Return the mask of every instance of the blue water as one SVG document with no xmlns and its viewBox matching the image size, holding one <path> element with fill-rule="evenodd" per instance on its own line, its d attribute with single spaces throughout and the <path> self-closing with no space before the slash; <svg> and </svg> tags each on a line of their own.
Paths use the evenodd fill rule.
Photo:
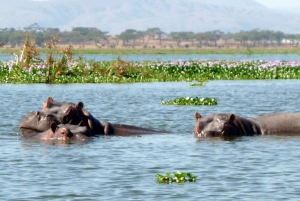
<svg viewBox="0 0 300 201">
<path fill-rule="evenodd" d="M 273 61 L 277 60 L 288 61 L 300 61 L 300 55 L 298 54 L 240 54 L 201 54 L 203 55 L 197 54 L 187 54 L 189 55 L 183 54 L 145 54 L 141 55 L 131 54 L 125 54 L 121 56 L 122 59 L 130 61 L 167 61 L 190 60 L 266 60 Z M 118 55 L 108 54 L 109 55 L 91 54 L 87 54 L 85 55 L 74 55 L 74 58 L 79 58 L 79 56 L 87 60 L 104 61 L 111 61 L 117 59 Z M 0 61 L 4 61 L 15 60 L 14 55 L 4 54 L 0 54 Z M 41 55 L 40 58 L 45 58 L 45 55 Z"/>
<path fill-rule="evenodd" d="M 56 85 L 35 84 L 29 85 L 0 85 L 1 108 L 0 113 L 0 140 L 1 144 L 0 165 L 0 200 L 169 200 L 299 200 L 300 192 L 300 177 L 298 160 L 300 156 L 300 136 L 269 136 L 243 137 L 234 141 L 223 141 L 216 139 L 197 140 L 192 136 L 195 123 L 194 114 L 196 110 L 203 115 L 220 112 L 227 112 L 246 117 L 250 117 L 277 112 L 300 112 L 300 94 L 299 90 L 300 80 L 256 80 L 254 81 L 209 81 L 205 87 L 191 87 L 185 82 L 118 84 L 78 84 Z M 98 119 L 162 130 L 169 130 L 171 134 L 161 134 L 125 137 L 99 137 L 86 144 L 50 144 L 22 139 L 19 134 L 18 124 L 26 113 L 42 109 L 42 104 L 50 94 L 57 101 L 83 102 L 86 108 Z M 168 100 L 185 96 L 216 97 L 220 103 L 216 106 L 171 106 L 161 105 L 161 100 Z M 190 172 L 198 176 L 197 182 L 193 183 L 164 185 L 156 183 L 155 175 L 173 171 Z"/>
</svg>

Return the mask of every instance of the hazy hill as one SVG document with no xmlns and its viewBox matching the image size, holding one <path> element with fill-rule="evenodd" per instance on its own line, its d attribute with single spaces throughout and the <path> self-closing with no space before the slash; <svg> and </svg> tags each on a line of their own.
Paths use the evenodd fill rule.
<svg viewBox="0 0 300 201">
<path fill-rule="evenodd" d="M 158 0 L 87 0 L 81 1 L 67 0 L 34 1 L 26 0 L 0 0 L 1 11 L 0 20 L 0 28 L 22 28 L 27 26 L 36 22 L 43 27 L 60 28 L 60 31 L 69 30 L 73 27 L 83 26 L 84 27 L 96 27 L 103 31 L 107 31 L 111 34 L 118 34 L 127 29 L 146 30 L 147 28 L 158 27 L 162 30 L 168 33 L 172 31 L 190 31 L 199 32 L 217 30 L 235 32 L 242 30 L 250 30 L 255 28 L 271 30 L 275 31 L 280 30 L 286 33 L 300 33 L 300 28 L 297 23 L 300 21 L 300 15 L 285 13 L 269 9 L 253 0 Z"/>
</svg>

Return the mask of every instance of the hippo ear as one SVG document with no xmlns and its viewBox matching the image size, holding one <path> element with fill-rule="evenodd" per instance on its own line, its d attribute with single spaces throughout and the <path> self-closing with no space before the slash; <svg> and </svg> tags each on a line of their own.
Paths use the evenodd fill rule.
<svg viewBox="0 0 300 201">
<path fill-rule="evenodd" d="M 47 102 L 54 102 L 53 98 L 50 96 L 49 96 L 46 101 Z"/>
<path fill-rule="evenodd" d="M 54 122 L 52 122 L 50 126 L 51 129 L 53 133 L 55 133 L 57 126 L 58 125 Z"/>
<path fill-rule="evenodd" d="M 69 106 L 65 112 L 66 115 L 71 115 L 73 111 L 74 108 L 71 106 Z"/>
<path fill-rule="evenodd" d="M 42 111 L 43 111 L 48 108 L 50 107 L 50 103 L 54 102 L 54 101 L 51 96 L 49 96 L 46 101 L 46 102 L 43 103 L 43 107 Z"/>
<path fill-rule="evenodd" d="M 80 126 L 86 126 L 86 123 L 83 121 L 82 121 L 77 125 Z"/>
<path fill-rule="evenodd" d="M 197 112 L 196 112 L 194 116 L 195 116 L 195 118 L 197 121 L 201 119 L 202 116 Z"/>
<path fill-rule="evenodd" d="M 81 110 L 83 109 L 84 105 L 82 102 L 78 102 L 78 103 L 75 107 L 76 109 Z"/>
<path fill-rule="evenodd" d="M 235 115 L 233 114 L 231 114 L 229 118 L 229 121 L 232 122 L 235 120 Z"/>
</svg>

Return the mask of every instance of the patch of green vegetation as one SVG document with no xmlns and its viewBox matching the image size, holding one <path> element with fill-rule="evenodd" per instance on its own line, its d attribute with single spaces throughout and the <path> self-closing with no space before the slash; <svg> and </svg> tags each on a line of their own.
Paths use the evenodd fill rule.
<svg viewBox="0 0 300 201">
<path fill-rule="evenodd" d="M 195 83 L 195 82 L 189 84 L 189 86 L 205 86 L 206 84 L 206 83 L 204 80 L 203 82 L 199 82 Z"/>
<path fill-rule="evenodd" d="M 223 60 L 219 61 L 200 60 L 182 61 L 162 62 L 156 61 L 132 62 L 123 60 L 119 55 L 115 61 L 86 61 L 82 59 L 73 59 L 74 53 L 70 46 L 64 49 L 57 48 L 57 44 L 59 40 L 57 37 L 53 37 L 45 43 L 47 59 L 43 60 L 38 58 L 39 54 L 35 46 L 35 41 L 30 41 L 28 35 L 22 47 L 18 52 L 14 54 L 16 58 L 14 61 L 0 62 L 0 83 L 47 83 L 51 84 L 82 83 L 122 83 L 145 82 L 155 82 L 178 81 L 199 82 L 198 86 L 205 80 L 232 80 L 275 79 L 300 79 L 300 61 L 294 61 L 285 62 L 281 61 L 264 61 L 260 60 L 246 61 L 227 61 Z"/>
<path fill-rule="evenodd" d="M 158 184 L 159 183 L 165 184 L 174 183 L 179 183 L 192 182 L 196 182 L 197 176 L 193 175 L 192 173 L 180 172 L 173 172 L 173 176 L 171 172 L 169 172 L 164 175 L 158 174 L 156 175 Z"/>
<path fill-rule="evenodd" d="M 54 83 L 58 84 L 69 83 L 122 83 L 145 82 L 187 81 L 191 82 L 195 81 L 200 83 L 204 80 L 243 80 L 266 79 L 300 79 L 300 62 L 294 61 L 289 62 L 249 61 L 184 61 L 162 62 L 129 62 L 121 59 L 121 57 L 114 61 L 85 61 L 80 59 L 74 60 L 66 53 L 60 57 L 48 56 L 46 61 L 32 59 L 28 60 L 26 59 L 14 61 L 4 62 L 0 62 L 0 83 Z"/>
<path fill-rule="evenodd" d="M 182 97 L 180 98 L 175 98 L 174 100 L 164 101 L 161 102 L 162 105 L 217 105 L 217 99 L 213 98 L 206 98 L 196 97 L 192 98 L 188 97 Z"/>
</svg>

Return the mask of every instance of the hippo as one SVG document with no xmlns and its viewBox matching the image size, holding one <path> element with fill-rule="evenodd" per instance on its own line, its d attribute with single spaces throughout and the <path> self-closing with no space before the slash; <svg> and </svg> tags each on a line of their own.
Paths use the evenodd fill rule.
<svg viewBox="0 0 300 201">
<path fill-rule="evenodd" d="M 46 101 L 43 104 L 42 112 L 46 113 L 44 114 L 54 115 L 60 123 L 78 124 L 79 122 L 83 121 L 88 124 L 88 126 L 92 129 L 93 129 L 95 134 L 110 134 L 104 131 L 108 132 L 108 129 L 105 129 L 105 126 L 110 127 L 109 121 L 104 123 L 105 124 L 101 124 L 100 121 L 93 117 L 92 114 L 83 108 L 85 106 L 84 105 L 81 101 L 76 104 L 69 102 L 55 102 L 52 97 L 48 97 Z"/>
<path fill-rule="evenodd" d="M 36 111 L 28 113 L 23 119 L 20 124 L 19 127 L 22 133 L 23 134 L 34 133 L 38 133 L 43 132 L 49 129 L 52 122 L 54 122 L 57 124 L 71 124 L 76 125 L 80 122 L 83 122 L 92 132 L 88 132 L 88 136 L 101 135 L 111 135 L 126 136 L 144 134 L 150 134 L 161 133 L 163 132 L 150 129 L 134 126 L 122 124 L 113 124 L 106 121 L 102 123 L 91 115 L 87 110 L 83 109 L 84 105 L 81 101 L 76 104 L 69 102 L 55 102 L 52 97 L 48 97 L 45 103 L 43 103 L 43 107 L 41 111 Z"/>
<path fill-rule="evenodd" d="M 99 130 L 94 129 L 93 124 L 90 124 L 89 119 L 89 118 L 84 115 L 83 116 L 79 118 L 79 117 L 75 115 L 75 111 L 71 116 L 68 110 L 65 114 L 67 115 L 62 115 L 63 118 L 59 118 L 56 113 L 51 114 L 48 110 L 45 114 L 45 112 L 34 111 L 29 113 L 22 119 L 22 120 L 19 125 L 22 134 L 27 134 L 38 133 L 43 132 L 47 130 L 51 127 L 51 123 L 53 122 L 57 124 L 64 124 L 77 125 L 79 120 L 85 124 L 91 131 L 92 132 L 88 132 L 88 136 L 92 136 L 100 134 L 113 134 L 114 131 L 112 126 L 110 122 L 105 122 L 101 125 L 103 128 L 102 132 L 99 132 Z"/>
<path fill-rule="evenodd" d="M 111 125 L 108 121 L 101 124 L 100 121 L 93 117 L 87 110 L 83 109 L 84 105 L 81 101 L 76 104 L 69 102 L 55 102 L 52 97 L 48 97 L 46 101 L 43 105 L 41 112 L 37 111 L 31 112 L 26 115 L 21 122 L 19 126 L 22 133 L 42 132 L 50 128 L 51 121 L 57 124 L 71 124 L 76 125 L 82 121 L 93 130 L 93 135 L 102 134 L 112 134 L 113 130 Z"/>
<path fill-rule="evenodd" d="M 300 114 L 294 113 L 278 113 L 261 116 L 254 118 L 249 119 L 237 116 L 233 114 L 224 113 L 216 114 L 212 114 L 202 117 L 197 111 L 195 114 L 195 118 L 197 122 L 194 129 L 194 137 L 221 137 L 228 138 L 244 136 L 264 135 L 273 134 L 300 134 Z"/>
<path fill-rule="evenodd" d="M 118 124 L 112 123 L 108 126 L 106 126 L 107 129 L 112 132 L 113 135 L 120 136 L 129 136 L 134 135 L 151 134 L 157 134 L 166 133 L 168 132 L 159 131 L 151 129 L 145 128 L 130 125 L 122 124 Z"/>
<path fill-rule="evenodd" d="M 68 102 L 55 102 L 51 96 L 43 103 L 42 111 L 49 114 L 59 114 L 60 118 L 62 119 L 64 123 L 68 122 L 77 123 L 78 121 L 82 121 L 87 122 L 87 125 L 93 130 L 95 134 L 102 134 L 109 135 L 113 134 L 115 135 L 122 136 L 142 134 L 149 134 L 160 133 L 162 132 L 144 128 L 134 126 L 122 124 L 113 124 L 106 121 L 102 123 L 98 120 L 92 116 L 92 114 L 83 108 L 83 103 L 79 102 L 76 104 Z"/>
<path fill-rule="evenodd" d="M 36 112 L 31 112 L 26 115 L 21 122 L 19 126 L 20 129 L 22 134 L 26 135 L 27 134 L 35 134 L 43 132 L 49 129 L 50 128 L 52 123 L 61 124 L 56 122 L 57 118 L 53 115 L 49 114 L 45 114 L 44 112 L 34 111 Z M 154 134 L 163 133 L 160 131 L 149 129 L 135 126 L 123 124 L 117 124 L 108 122 L 104 122 L 102 125 L 104 129 L 104 133 L 97 133 L 94 129 L 89 126 L 86 121 L 82 121 L 90 130 L 91 131 L 87 133 L 84 135 L 90 136 L 89 137 L 97 135 L 102 135 L 100 134 L 109 135 L 126 136 L 144 134 Z"/>
<path fill-rule="evenodd" d="M 22 120 L 19 125 L 19 127 L 21 131 L 22 134 L 39 133 L 45 131 L 49 129 L 52 122 L 57 122 L 56 119 L 57 118 L 53 115 L 46 115 L 45 113 L 37 111 L 33 111 L 33 112 L 28 113 Z"/>
<path fill-rule="evenodd" d="M 23 137 L 29 139 L 36 139 L 44 141 L 58 141 L 66 143 L 73 141 L 86 141 L 84 142 L 90 141 L 89 132 L 92 132 L 89 128 L 82 123 L 78 125 L 64 124 L 60 124 L 58 125 L 54 122 L 52 122 L 49 129 L 43 132 L 37 133 L 33 133 L 23 134 Z"/>
</svg>

